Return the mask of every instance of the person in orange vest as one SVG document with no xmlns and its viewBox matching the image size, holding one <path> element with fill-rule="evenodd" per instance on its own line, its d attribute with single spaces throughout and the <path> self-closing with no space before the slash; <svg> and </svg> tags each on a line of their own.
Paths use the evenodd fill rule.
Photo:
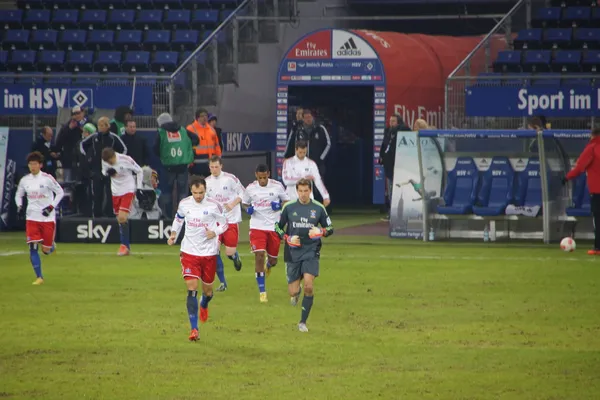
<svg viewBox="0 0 600 400">
<path fill-rule="evenodd" d="M 208 112 L 204 109 L 201 108 L 196 111 L 194 122 L 188 125 L 186 129 L 190 132 L 195 133 L 199 139 L 199 144 L 194 149 L 194 160 L 189 172 L 194 175 L 201 175 L 205 177 L 210 175 L 209 165 L 208 163 L 210 158 L 214 155 L 221 156 L 222 153 L 217 134 L 210 124 L 208 122 Z"/>
</svg>

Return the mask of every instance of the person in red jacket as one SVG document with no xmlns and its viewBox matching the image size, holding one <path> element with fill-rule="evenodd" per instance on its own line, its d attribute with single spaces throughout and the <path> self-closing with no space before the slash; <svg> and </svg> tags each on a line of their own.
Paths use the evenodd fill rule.
<svg viewBox="0 0 600 400">
<path fill-rule="evenodd" d="M 595 239 L 594 244 L 594 249 L 588 251 L 588 255 L 600 255 L 600 163 L 600 128 L 594 128 L 591 133 L 591 139 L 582 152 L 579 157 L 574 168 L 568 172 L 563 180 L 563 184 L 585 172 L 587 173 L 587 183 L 590 194 L 591 202 L 591 210 L 593 218 Z"/>
</svg>

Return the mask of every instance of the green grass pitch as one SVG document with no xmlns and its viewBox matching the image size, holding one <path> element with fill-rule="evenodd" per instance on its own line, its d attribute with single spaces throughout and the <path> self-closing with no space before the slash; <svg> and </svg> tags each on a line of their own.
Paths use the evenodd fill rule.
<svg viewBox="0 0 600 400">
<path fill-rule="evenodd" d="M 131 257 L 118 258 L 115 245 L 59 244 L 57 254 L 42 259 L 46 282 L 42 287 L 31 286 L 34 279 L 22 233 L 0 234 L 0 399 L 258 399 L 262 400 L 305 399 L 448 399 L 589 400 L 600 398 L 600 259 L 588 257 L 583 249 L 567 255 L 554 246 L 438 242 L 430 244 L 407 240 L 339 235 L 324 240 L 320 276 L 315 283 L 315 300 L 307 335 L 296 331 L 301 309 L 290 307 L 283 266 L 277 266 L 267 281 L 269 304 L 260 304 L 247 241 L 247 227 L 241 228 L 243 270 L 236 273 L 230 260 L 224 260 L 230 290 L 215 294 L 208 323 L 201 326 L 201 342 L 189 343 L 185 287 L 180 276 L 178 247 L 133 244 Z M 376 215 L 332 215 L 335 229 L 377 221 Z"/>
</svg>

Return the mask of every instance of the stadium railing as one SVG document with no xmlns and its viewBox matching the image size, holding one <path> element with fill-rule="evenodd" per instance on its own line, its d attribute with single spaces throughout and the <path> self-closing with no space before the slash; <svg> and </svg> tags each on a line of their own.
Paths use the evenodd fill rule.
<svg viewBox="0 0 600 400">
<path fill-rule="evenodd" d="M 589 131 L 565 130 L 536 131 L 532 130 L 433 130 L 418 132 L 419 169 L 425 191 L 429 191 L 427 181 L 430 165 L 440 165 L 440 160 L 432 159 L 431 151 L 423 158 L 422 140 L 433 140 L 439 151 L 444 178 L 441 193 L 436 197 L 423 197 L 423 232 L 433 231 L 436 239 L 483 239 L 489 232 L 489 240 L 506 239 L 534 239 L 549 243 L 559 240 L 566 234 L 573 234 L 580 238 L 591 238 L 593 230 L 590 219 L 589 204 L 584 197 L 586 189 L 584 177 L 562 186 L 561 180 L 572 167 L 576 159 L 589 139 Z"/>
</svg>

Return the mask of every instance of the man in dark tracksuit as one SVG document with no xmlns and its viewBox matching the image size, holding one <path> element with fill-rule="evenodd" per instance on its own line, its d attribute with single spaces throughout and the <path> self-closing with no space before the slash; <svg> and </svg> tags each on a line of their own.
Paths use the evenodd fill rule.
<svg viewBox="0 0 600 400">
<path fill-rule="evenodd" d="M 593 249 L 588 251 L 588 255 L 600 255 L 600 128 L 595 128 L 591 133 L 591 139 L 582 152 L 579 157 L 574 168 L 563 178 L 563 184 L 575 178 L 585 172 L 587 175 L 587 183 L 591 199 L 591 211 L 593 216 L 595 240 Z"/>
<path fill-rule="evenodd" d="M 327 130 L 323 125 L 315 123 L 312 113 L 309 109 L 303 109 L 303 123 L 298 124 L 290 133 L 286 147 L 285 158 L 289 158 L 295 156 L 295 145 L 297 141 L 303 141 L 307 143 L 307 156 L 314 161 L 317 165 L 322 178 L 325 182 L 325 162 L 331 147 L 331 141 L 330 136 Z"/>
<path fill-rule="evenodd" d="M 304 279 L 304 297 L 302 301 L 302 312 L 298 328 L 300 332 L 308 332 L 306 322 L 313 304 L 313 286 L 314 280 L 319 274 L 319 266 L 320 250 L 322 245 L 321 238 L 331 236 L 333 232 L 331 221 L 324 206 L 320 203 L 310 198 L 311 190 L 311 182 L 305 179 L 300 179 L 296 185 L 298 200 L 287 202 L 282 209 L 280 219 L 275 225 L 275 231 L 285 242 L 284 257 L 289 293 L 291 297 L 291 304 L 295 306 L 298 302 L 300 294 L 300 281 Z"/>
</svg>

